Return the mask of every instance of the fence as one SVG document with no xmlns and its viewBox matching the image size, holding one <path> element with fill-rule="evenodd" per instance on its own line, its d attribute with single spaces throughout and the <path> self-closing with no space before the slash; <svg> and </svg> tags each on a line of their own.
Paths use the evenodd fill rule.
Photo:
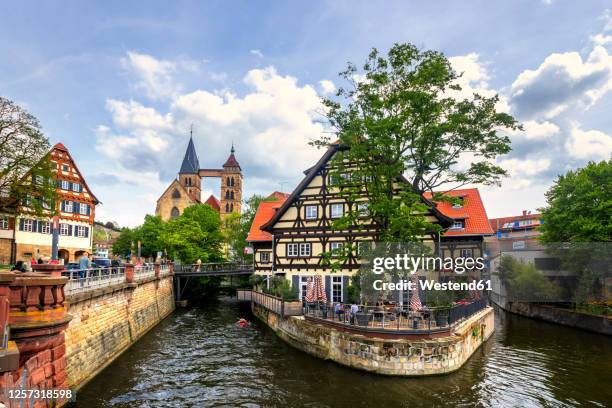
<svg viewBox="0 0 612 408">
<path fill-rule="evenodd" d="M 254 304 L 264 307 L 264 308 L 281 316 L 298 316 L 303 314 L 302 305 L 302 301 L 286 301 L 279 297 L 261 292 L 248 290 L 237 290 L 237 299 L 243 301 L 250 301 Z"/>
<path fill-rule="evenodd" d="M 216 273 L 232 271 L 253 271 L 253 264 L 244 264 L 237 262 L 227 262 L 225 263 L 212 263 L 192 264 L 182 265 L 176 264 L 174 267 L 175 273 Z"/>
<path fill-rule="evenodd" d="M 148 278 L 155 277 L 155 269 L 154 265 L 150 264 L 149 265 L 145 264 L 146 265 L 136 265 L 134 268 L 134 276 L 135 280 L 143 280 Z"/>
<path fill-rule="evenodd" d="M 338 303 L 329 305 L 321 303 L 306 303 L 304 307 L 304 315 L 310 318 L 323 321 L 329 324 L 350 327 L 356 330 L 370 331 L 375 330 L 411 332 L 409 331 L 428 332 L 449 330 L 450 328 L 483 309 L 487 307 L 487 298 L 482 298 L 466 304 L 455 305 L 451 307 L 424 308 L 419 311 L 410 310 L 408 306 L 393 305 L 388 306 L 349 305 Z"/>
<path fill-rule="evenodd" d="M 67 270 L 61 273 L 69 279 L 64 288 L 66 295 L 79 293 L 119 283 L 125 282 L 125 267 L 110 267 L 106 268 L 96 268 L 71 270 Z"/>
</svg>

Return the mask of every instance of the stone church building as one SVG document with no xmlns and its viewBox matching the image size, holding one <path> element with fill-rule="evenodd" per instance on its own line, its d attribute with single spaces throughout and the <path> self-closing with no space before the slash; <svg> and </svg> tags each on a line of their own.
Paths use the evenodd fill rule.
<svg viewBox="0 0 612 408">
<path fill-rule="evenodd" d="M 157 201 L 156 215 L 161 217 L 164 221 L 177 217 L 183 213 L 184 209 L 192 205 L 203 203 L 209 205 L 219 212 L 222 218 L 228 214 L 241 212 L 242 192 L 242 186 L 243 178 L 240 165 L 235 157 L 235 150 L 233 144 L 229 157 L 220 169 L 201 169 L 192 136 L 188 144 L 177 179 L 173 180 Z M 201 197 L 201 178 L 221 178 L 220 199 L 212 195 L 204 202 Z"/>
</svg>

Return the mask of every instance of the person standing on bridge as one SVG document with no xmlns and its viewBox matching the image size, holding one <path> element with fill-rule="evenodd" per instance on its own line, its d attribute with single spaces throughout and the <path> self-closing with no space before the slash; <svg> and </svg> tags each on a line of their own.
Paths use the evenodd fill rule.
<svg viewBox="0 0 612 408">
<path fill-rule="evenodd" d="M 200 272 L 201 268 L 202 260 L 198 258 L 197 262 L 196 263 L 196 272 Z"/>
</svg>

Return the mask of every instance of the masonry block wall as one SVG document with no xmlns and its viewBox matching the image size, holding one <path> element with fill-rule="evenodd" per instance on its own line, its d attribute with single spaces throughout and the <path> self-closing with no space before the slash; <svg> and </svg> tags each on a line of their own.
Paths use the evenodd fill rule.
<svg viewBox="0 0 612 408">
<path fill-rule="evenodd" d="M 103 369 L 153 327 L 174 310 L 174 302 L 172 276 L 153 278 L 146 281 L 120 285 L 116 288 L 103 290 L 78 297 L 68 298 L 69 306 L 68 311 L 72 317 L 65 334 L 68 383 L 70 387 L 79 388 Z"/>
<path fill-rule="evenodd" d="M 343 365 L 380 374 L 404 376 L 421 376 L 445 374 L 459 369 L 471 356 L 494 332 L 494 310 L 489 307 L 469 318 L 448 336 L 438 338 L 420 339 L 383 339 L 340 331 L 328 326 L 314 323 L 301 316 L 284 318 L 256 304 L 252 304 L 253 313 L 273 330 L 283 340 L 292 346 L 322 359 L 331 360 Z"/>
</svg>

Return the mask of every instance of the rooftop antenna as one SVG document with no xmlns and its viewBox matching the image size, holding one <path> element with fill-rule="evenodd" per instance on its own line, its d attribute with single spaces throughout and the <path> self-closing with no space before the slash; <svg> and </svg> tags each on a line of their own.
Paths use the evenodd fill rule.
<svg viewBox="0 0 612 408">
<path fill-rule="evenodd" d="M 190 126 L 190 137 L 194 136 L 193 135 L 193 122 Z"/>
</svg>

